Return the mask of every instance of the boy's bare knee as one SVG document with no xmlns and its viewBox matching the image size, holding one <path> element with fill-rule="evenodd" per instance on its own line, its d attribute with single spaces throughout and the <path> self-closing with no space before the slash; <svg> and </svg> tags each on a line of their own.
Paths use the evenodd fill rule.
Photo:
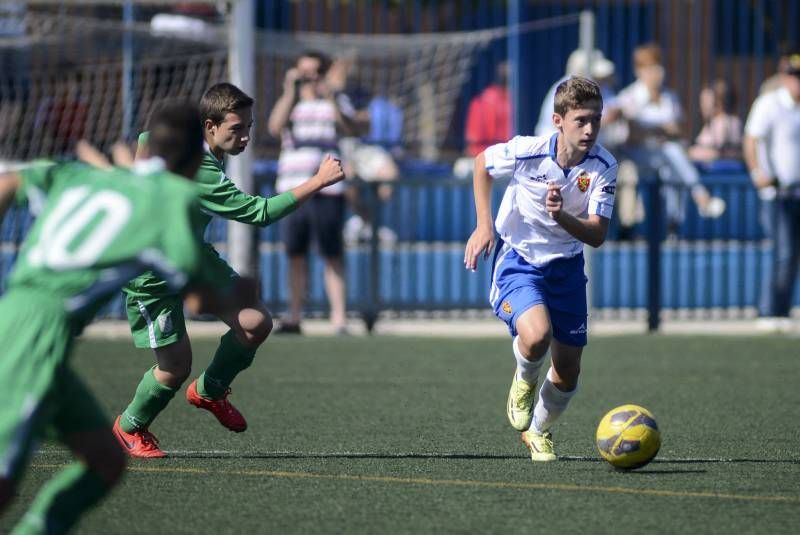
<svg viewBox="0 0 800 535">
<path fill-rule="evenodd" d="M 535 328 L 531 327 L 519 331 L 519 343 L 520 349 L 525 356 L 531 357 L 531 360 L 535 360 L 544 356 L 550 345 L 551 341 L 551 334 L 549 330 Z"/>
<path fill-rule="evenodd" d="M 168 365 L 164 364 L 159 364 L 154 374 L 158 382 L 171 388 L 180 388 L 189 377 L 191 373 L 191 363 L 175 362 Z"/>
<path fill-rule="evenodd" d="M 265 310 L 259 310 L 248 315 L 247 320 L 240 323 L 241 328 L 237 334 L 243 344 L 250 346 L 259 346 L 266 340 L 272 331 L 274 326 L 273 318 L 269 312 Z"/>
<path fill-rule="evenodd" d="M 192 361 L 192 351 L 188 336 L 184 336 L 181 340 L 173 344 L 155 349 L 157 365 L 154 370 L 154 374 L 158 382 L 172 388 L 179 388 L 189 377 L 191 373 Z"/>
</svg>

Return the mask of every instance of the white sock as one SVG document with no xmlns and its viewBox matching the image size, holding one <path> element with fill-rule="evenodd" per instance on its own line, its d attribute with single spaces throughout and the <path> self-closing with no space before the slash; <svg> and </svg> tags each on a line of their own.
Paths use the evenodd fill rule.
<svg viewBox="0 0 800 535">
<path fill-rule="evenodd" d="M 530 361 L 524 357 L 518 347 L 519 341 L 519 336 L 516 336 L 512 343 L 513 352 L 517 363 L 517 376 L 526 382 L 534 385 L 538 379 L 539 373 L 544 357 L 541 358 L 535 361 Z"/>
<path fill-rule="evenodd" d="M 571 398 L 577 393 L 577 387 L 570 392 L 564 392 L 555 387 L 551 379 L 553 371 L 550 367 L 540 388 L 539 397 L 535 406 L 531 429 L 538 433 L 544 433 L 550 428 L 567 407 Z"/>
</svg>

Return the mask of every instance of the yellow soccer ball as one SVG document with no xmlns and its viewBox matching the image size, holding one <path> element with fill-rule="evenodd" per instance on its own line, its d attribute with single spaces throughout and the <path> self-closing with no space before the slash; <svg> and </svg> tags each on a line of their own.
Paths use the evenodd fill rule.
<svg viewBox="0 0 800 535">
<path fill-rule="evenodd" d="M 596 445 L 601 456 L 615 468 L 626 470 L 640 468 L 649 463 L 658 453 L 661 443 L 661 436 L 655 419 L 652 413 L 641 406 L 630 404 L 626 404 L 613 409 L 604 416 L 597 427 L 596 436 Z"/>
</svg>

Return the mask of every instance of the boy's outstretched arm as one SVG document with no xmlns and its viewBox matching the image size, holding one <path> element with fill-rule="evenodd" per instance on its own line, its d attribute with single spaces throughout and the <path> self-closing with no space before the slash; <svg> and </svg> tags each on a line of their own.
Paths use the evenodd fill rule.
<svg viewBox="0 0 800 535">
<path fill-rule="evenodd" d="M 491 199 L 492 179 L 485 167 L 485 156 L 483 152 L 476 157 L 474 166 L 473 183 L 474 195 L 477 219 L 477 224 L 466 245 L 464 259 L 465 268 L 474 272 L 477 268 L 477 260 L 482 254 L 484 258 L 488 258 L 494 246 L 495 238 L 491 208 Z"/>
<path fill-rule="evenodd" d="M 268 224 L 275 222 L 289 214 L 323 188 L 339 182 L 345 178 L 341 161 L 326 154 L 316 174 L 298 186 L 288 191 L 266 199 L 266 209 Z"/>
<path fill-rule="evenodd" d="M 316 174 L 306 181 L 291 190 L 298 204 L 302 204 L 321 189 L 339 182 L 345 178 L 345 175 L 340 160 L 334 158 L 330 155 L 326 155 L 321 164 Z"/>
</svg>

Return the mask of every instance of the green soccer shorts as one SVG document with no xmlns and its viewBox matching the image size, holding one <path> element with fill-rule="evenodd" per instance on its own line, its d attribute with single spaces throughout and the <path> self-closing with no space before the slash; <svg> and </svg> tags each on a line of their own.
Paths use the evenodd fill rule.
<svg viewBox="0 0 800 535">
<path fill-rule="evenodd" d="M 65 312 L 61 301 L 41 293 L 22 290 L 10 290 L 0 301 L 0 342 L 4 348 L 0 355 L 0 390 L 4 395 L 4 401 L 0 408 L 0 477 L 18 480 L 37 441 L 43 438 L 61 438 L 71 433 L 93 431 L 110 427 L 110 422 L 89 390 L 69 367 L 68 360 L 73 338 L 73 328 Z"/>
<path fill-rule="evenodd" d="M 135 346 L 139 348 L 157 348 L 166 346 L 181 340 L 186 333 L 183 299 L 180 295 L 172 293 L 147 293 L 143 291 L 126 293 L 126 311 Z M 210 244 L 202 248 L 201 269 L 204 273 L 204 279 L 214 281 L 214 288 L 226 288 L 232 279 L 239 276 L 217 252 Z"/>
</svg>

